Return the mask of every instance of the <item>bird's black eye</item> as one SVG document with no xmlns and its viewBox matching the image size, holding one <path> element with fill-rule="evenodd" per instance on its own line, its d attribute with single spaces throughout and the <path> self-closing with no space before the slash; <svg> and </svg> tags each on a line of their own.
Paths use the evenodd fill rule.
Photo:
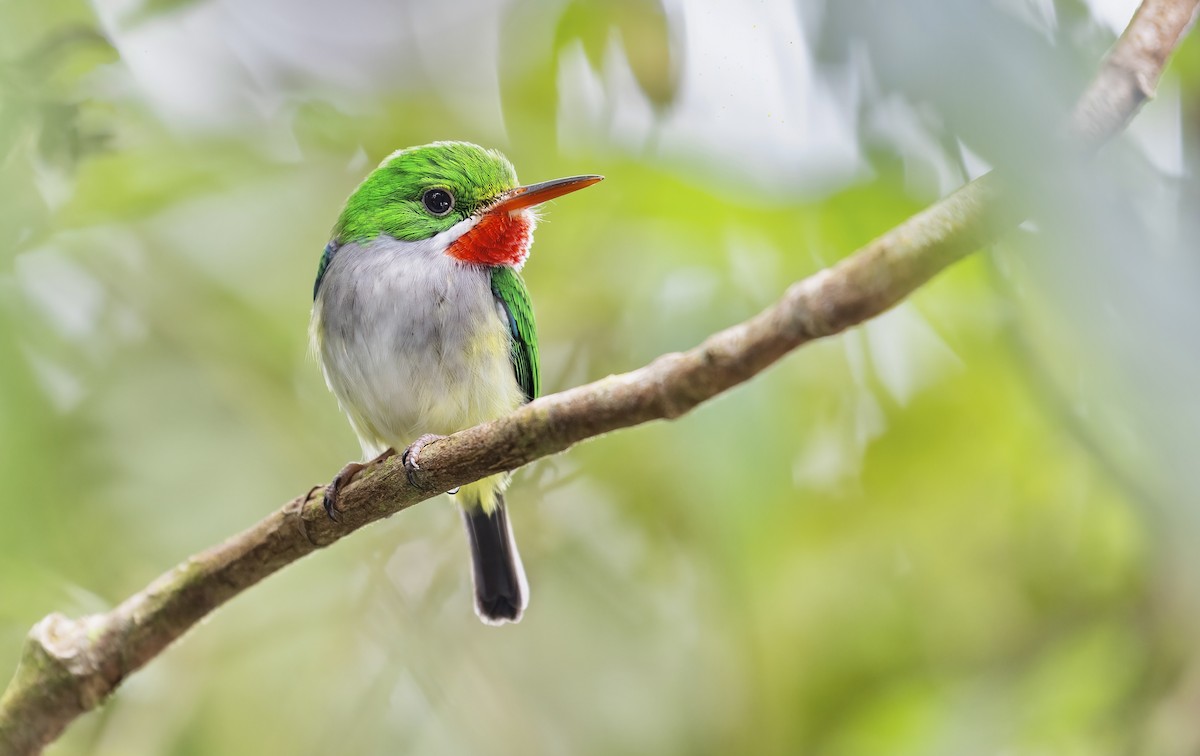
<svg viewBox="0 0 1200 756">
<path fill-rule="evenodd" d="M 433 188 L 425 191 L 422 197 L 422 201 L 426 209 L 432 214 L 436 216 L 443 216 L 449 213 L 454 207 L 454 197 L 449 191 L 439 188 Z"/>
</svg>

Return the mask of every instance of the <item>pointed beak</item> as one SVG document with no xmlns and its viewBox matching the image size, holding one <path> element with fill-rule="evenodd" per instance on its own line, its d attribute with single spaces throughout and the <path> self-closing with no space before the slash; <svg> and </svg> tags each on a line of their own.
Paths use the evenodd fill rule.
<svg viewBox="0 0 1200 756">
<path fill-rule="evenodd" d="M 603 176 L 595 175 L 567 177 L 515 188 L 502 195 L 497 203 L 488 208 L 488 212 L 513 212 L 540 204 L 564 195 L 590 186 L 603 180 Z"/>
</svg>

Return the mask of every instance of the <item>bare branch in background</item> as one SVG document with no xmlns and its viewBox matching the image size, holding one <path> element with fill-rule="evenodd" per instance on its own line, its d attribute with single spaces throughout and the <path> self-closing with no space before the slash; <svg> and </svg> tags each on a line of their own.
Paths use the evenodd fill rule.
<svg viewBox="0 0 1200 756">
<path fill-rule="evenodd" d="M 653 420 L 676 418 L 705 401 L 749 379 L 800 345 L 840 332 L 888 310 L 949 265 L 994 240 L 1024 217 L 1021 207 L 1001 180 L 992 173 L 963 187 L 872 242 L 838 264 L 793 285 L 778 302 L 751 319 L 713 335 L 689 352 L 664 355 L 643 368 L 536 400 L 506 417 L 426 445 L 414 486 L 399 463 L 390 461 L 343 492 L 344 521 L 336 525 L 324 515 L 319 488 L 296 498 L 249 529 L 183 562 L 110 612 L 73 619 L 55 613 L 33 627 L 14 677 L 0 701 L 0 753 L 36 754 L 78 716 L 100 704 L 129 675 L 143 666 L 212 610 L 284 566 L 363 527 L 436 494 L 501 471 L 512 470 L 601 434 Z M 1118 133 L 1152 93 L 1166 62 L 1188 26 L 1200 0 L 1145 0 L 1077 105 L 1070 125 L 1073 147 L 1091 150 Z"/>
</svg>

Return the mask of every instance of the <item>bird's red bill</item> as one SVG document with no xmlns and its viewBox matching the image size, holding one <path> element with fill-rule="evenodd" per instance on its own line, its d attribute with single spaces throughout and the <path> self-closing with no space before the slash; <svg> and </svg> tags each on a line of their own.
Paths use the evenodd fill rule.
<svg viewBox="0 0 1200 756">
<path fill-rule="evenodd" d="M 490 208 L 490 212 L 512 212 L 537 205 L 575 191 L 588 187 L 601 181 L 604 177 L 597 175 L 582 175 L 553 180 L 516 188 L 507 192 L 497 204 Z"/>
</svg>

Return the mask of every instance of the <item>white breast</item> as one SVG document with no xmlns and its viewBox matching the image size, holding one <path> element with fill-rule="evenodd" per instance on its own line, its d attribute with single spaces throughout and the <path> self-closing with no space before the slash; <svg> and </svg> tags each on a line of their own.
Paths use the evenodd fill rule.
<svg viewBox="0 0 1200 756">
<path fill-rule="evenodd" d="M 507 318 L 492 297 L 489 268 L 457 261 L 443 253 L 447 238 L 408 242 L 382 237 L 367 244 L 347 244 L 338 250 L 323 278 L 313 311 L 311 335 L 328 384 L 357 432 L 365 455 L 372 456 L 389 447 L 400 449 L 423 433 L 447 434 L 506 414 L 523 402 L 511 363 Z"/>
</svg>

